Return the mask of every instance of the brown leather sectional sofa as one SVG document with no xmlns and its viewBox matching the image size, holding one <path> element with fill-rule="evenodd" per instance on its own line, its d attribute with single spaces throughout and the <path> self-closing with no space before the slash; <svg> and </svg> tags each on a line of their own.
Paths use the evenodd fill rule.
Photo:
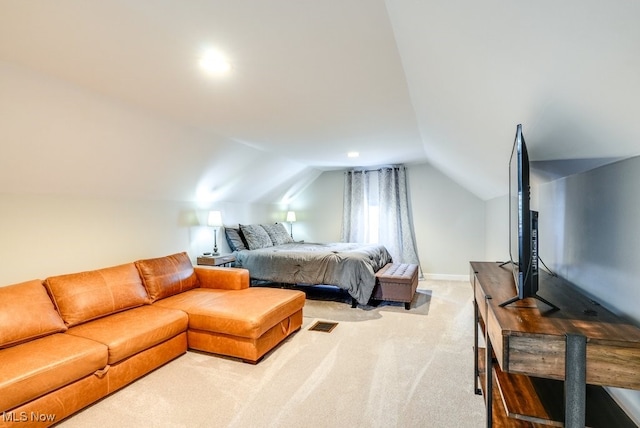
<svg viewBox="0 0 640 428">
<path fill-rule="evenodd" d="M 58 276 L 0 287 L 0 426 L 49 426 L 128 384 L 191 349 L 230 356 L 255 364 L 271 349 L 301 327 L 305 295 L 300 291 L 265 288 L 250 288 L 248 270 L 231 268 L 194 267 L 185 252 L 174 255 L 91 271 Z"/>
</svg>

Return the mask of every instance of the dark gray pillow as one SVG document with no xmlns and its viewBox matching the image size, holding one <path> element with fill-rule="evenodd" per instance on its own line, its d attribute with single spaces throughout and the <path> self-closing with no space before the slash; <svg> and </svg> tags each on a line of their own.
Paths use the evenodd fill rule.
<svg viewBox="0 0 640 428">
<path fill-rule="evenodd" d="M 273 224 L 263 224 L 261 225 L 265 230 L 271 239 L 274 245 L 279 245 L 293 242 L 293 240 L 287 231 L 284 225 L 280 223 Z"/>
<path fill-rule="evenodd" d="M 240 229 L 247 243 L 249 249 L 252 250 L 264 248 L 273 246 L 273 243 L 269 236 L 265 230 L 261 225 L 244 225 L 240 224 Z"/>
<path fill-rule="evenodd" d="M 225 235 L 230 248 L 233 251 L 239 251 L 247 249 L 246 245 L 241 235 L 241 230 L 234 228 L 225 228 Z"/>
</svg>

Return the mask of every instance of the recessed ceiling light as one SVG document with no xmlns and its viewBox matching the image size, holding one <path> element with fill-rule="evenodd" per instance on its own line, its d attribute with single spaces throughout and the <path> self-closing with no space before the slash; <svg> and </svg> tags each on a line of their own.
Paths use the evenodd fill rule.
<svg viewBox="0 0 640 428">
<path fill-rule="evenodd" d="M 351 151 L 352 152 L 348 152 L 347 155 L 350 158 L 355 158 L 359 157 L 359 152 Z"/>
<path fill-rule="evenodd" d="M 231 65 L 224 54 L 217 50 L 213 49 L 209 49 L 204 52 L 200 58 L 199 64 L 202 70 L 210 74 L 217 75 L 223 75 L 229 72 L 231 68 Z"/>
</svg>

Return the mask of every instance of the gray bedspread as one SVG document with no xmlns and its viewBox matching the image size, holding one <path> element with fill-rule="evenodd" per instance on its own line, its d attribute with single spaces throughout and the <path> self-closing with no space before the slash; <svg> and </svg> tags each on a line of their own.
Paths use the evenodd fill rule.
<svg viewBox="0 0 640 428">
<path fill-rule="evenodd" d="M 336 286 L 344 289 L 361 304 L 367 304 L 372 294 L 375 283 L 374 273 L 392 260 L 385 246 L 375 245 L 347 243 L 291 243 L 255 250 L 244 250 L 236 252 L 236 266 L 248 269 L 252 279 L 294 284 L 317 285 L 323 284 Z"/>
</svg>

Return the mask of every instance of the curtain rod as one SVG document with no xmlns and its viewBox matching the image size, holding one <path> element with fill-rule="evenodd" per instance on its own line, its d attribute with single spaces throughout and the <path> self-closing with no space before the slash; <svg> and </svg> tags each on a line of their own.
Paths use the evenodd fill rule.
<svg viewBox="0 0 640 428">
<path fill-rule="evenodd" d="M 406 166 L 404 165 L 391 165 L 389 166 L 382 166 L 370 169 L 362 168 L 353 168 L 349 170 L 344 171 L 345 173 L 352 172 L 378 172 L 387 169 L 395 169 L 406 168 Z"/>
</svg>

